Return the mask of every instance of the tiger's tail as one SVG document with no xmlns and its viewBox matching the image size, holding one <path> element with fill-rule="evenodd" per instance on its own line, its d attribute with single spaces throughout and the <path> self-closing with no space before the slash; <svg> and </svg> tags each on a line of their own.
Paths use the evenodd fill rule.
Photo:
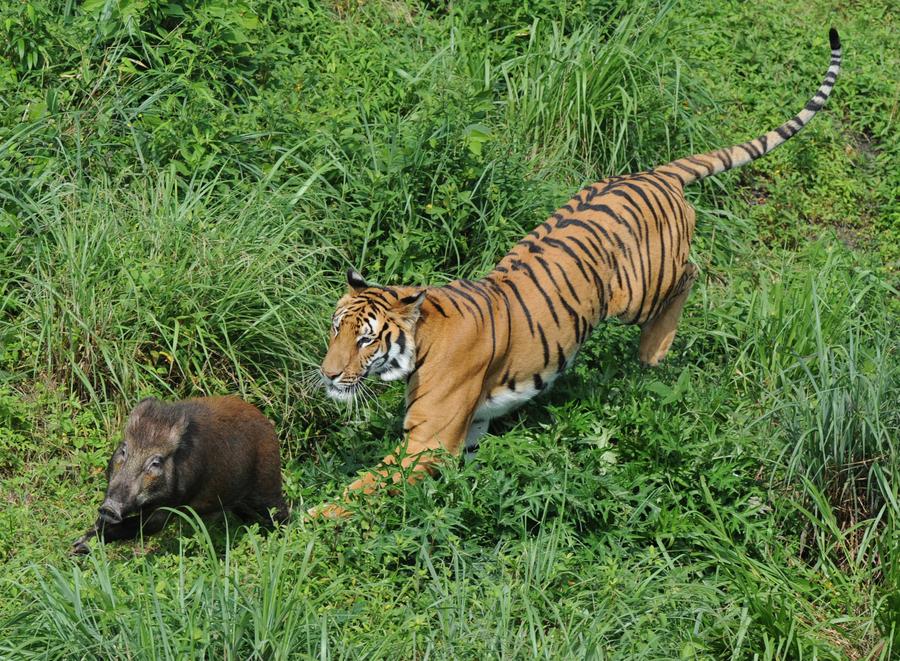
<svg viewBox="0 0 900 661">
<path fill-rule="evenodd" d="M 709 176 L 742 166 L 767 154 L 799 132 L 825 104 L 832 90 L 839 72 L 842 58 L 840 38 L 836 30 L 832 27 L 829 32 L 831 51 L 831 61 L 823 82 L 816 93 L 799 113 L 777 128 L 753 140 L 730 147 L 679 159 L 654 169 L 657 171 L 671 175 L 681 180 L 686 185 Z"/>
</svg>

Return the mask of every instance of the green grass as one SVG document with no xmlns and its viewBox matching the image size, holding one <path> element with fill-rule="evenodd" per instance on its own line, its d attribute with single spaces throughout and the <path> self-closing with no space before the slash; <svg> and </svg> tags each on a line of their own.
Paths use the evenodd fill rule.
<svg viewBox="0 0 900 661">
<path fill-rule="evenodd" d="M 386 1 L 318 3 L 192 1 L 167 3 L 7 4 L 0 11 L 0 440 L 0 658 L 334 658 L 890 659 L 900 651 L 900 368 L 897 357 L 898 159 L 896 18 L 889 3 L 846 4 L 627 1 L 407 3 Z M 324 353 L 328 320 L 349 264 L 379 282 L 437 283 L 482 273 L 582 183 L 756 135 L 792 116 L 815 90 L 827 64 L 826 26 L 841 30 L 846 63 L 827 107 L 797 139 L 746 169 L 705 182 L 688 192 L 699 214 L 693 259 L 702 267 L 669 360 L 660 369 L 641 369 L 636 360 L 637 329 L 612 322 L 600 328 L 553 391 L 494 424 L 473 461 L 451 462 L 438 478 L 365 503 L 348 522 L 306 522 L 298 513 L 332 497 L 395 444 L 401 430 L 402 386 L 381 387 L 354 409 L 337 408 L 314 387 L 313 370 Z M 176 396 L 240 392 L 274 419 L 283 443 L 285 489 L 298 514 L 268 536 L 227 519 L 206 525 L 188 516 L 158 536 L 70 559 L 67 547 L 91 523 L 104 486 L 102 472 L 130 406 L 144 395 Z"/>
</svg>

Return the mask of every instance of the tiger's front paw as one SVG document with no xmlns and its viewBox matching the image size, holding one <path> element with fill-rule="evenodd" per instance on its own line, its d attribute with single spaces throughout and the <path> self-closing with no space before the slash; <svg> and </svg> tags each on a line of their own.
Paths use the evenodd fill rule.
<svg viewBox="0 0 900 661">
<path fill-rule="evenodd" d="M 321 518 L 328 519 L 345 519 L 351 517 L 351 512 L 343 506 L 333 503 L 323 505 L 308 509 L 306 514 L 312 519 L 317 519 Z"/>
</svg>

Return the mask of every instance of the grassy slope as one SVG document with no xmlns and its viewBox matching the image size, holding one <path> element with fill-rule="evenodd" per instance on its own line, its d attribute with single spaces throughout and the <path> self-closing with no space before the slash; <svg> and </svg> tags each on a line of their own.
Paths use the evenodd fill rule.
<svg viewBox="0 0 900 661">
<path fill-rule="evenodd" d="M 149 657 L 287 655 L 484 657 L 607 656 L 612 658 L 887 657 L 900 605 L 896 484 L 897 420 L 896 296 L 888 288 L 896 269 L 896 83 L 883 73 L 897 68 L 888 3 L 832 13 L 798 4 L 790 14 L 775 3 L 687 3 L 666 14 L 659 49 L 636 38 L 617 50 L 579 28 L 583 3 L 573 4 L 574 17 L 560 35 L 540 31 L 529 47 L 518 15 L 489 35 L 477 27 L 493 18 L 487 4 L 467 19 L 372 4 L 339 19 L 319 9 L 281 13 L 264 79 L 254 78 L 254 104 L 171 108 L 174 140 L 135 108 L 141 92 L 130 78 L 116 103 L 79 106 L 113 120 L 106 139 L 98 128 L 72 149 L 73 113 L 59 115 L 61 150 L 47 154 L 26 140 L 16 142 L 3 183 L 28 191 L 4 217 L 4 380 L 0 388 L 0 558 L 0 655 L 89 653 Z M 337 494 L 354 470 L 378 458 L 398 434 L 401 388 L 390 388 L 365 411 L 335 414 L 299 374 L 317 361 L 325 319 L 346 257 L 384 280 L 422 280 L 483 271 L 513 238 L 599 168 L 620 171 L 754 134 L 781 121 L 805 102 L 825 68 L 825 24 L 841 26 L 848 61 L 828 109 L 795 141 L 751 168 L 698 187 L 699 233 L 695 258 L 704 268 L 670 362 L 649 372 L 632 361 L 636 330 L 610 323 L 585 348 L 575 368 L 550 394 L 497 424 L 476 458 L 397 497 L 367 504 L 350 525 L 295 523 L 269 538 L 215 527 L 210 538 L 171 531 L 140 546 L 118 545 L 77 564 L 64 555 L 97 506 L 100 472 L 125 405 L 145 393 L 243 391 L 276 419 L 285 440 L 287 490 L 299 508 Z M 567 97 L 599 47 L 609 56 L 608 79 L 634 66 L 634 83 L 611 96 L 602 85 L 584 95 L 603 109 L 594 121 L 540 104 L 541 94 Z M 118 141 L 116 111 L 134 121 L 147 172 Z M 847 470 L 834 462 L 886 468 L 850 476 L 873 486 L 858 503 L 846 496 Z M 585 67 L 568 72 L 540 57 L 554 47 Z M 43 99 L 40 84 L 24 77 L 14 92 Z M 673 99 L 675 56 L 684 58 L 681 97 Z M 126 165 L 104 172 L 104 145 Z M 654 85 L 655 71 L 640 62 L 658 62 L 666 85 Z M 193 185 L 180 184 L 194 167 L 204 172 Z M 30 157 L 41 165 L 31 178 L 22 164 Z M 162 66 L 152 89 L 172 82 Z M 240 140 L 255 129 L 267 134 L 262 140 Z"/>
</svg>

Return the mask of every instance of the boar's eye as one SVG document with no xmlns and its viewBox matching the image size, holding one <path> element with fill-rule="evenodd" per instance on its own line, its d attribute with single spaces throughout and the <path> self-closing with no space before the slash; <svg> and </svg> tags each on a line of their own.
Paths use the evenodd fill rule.
<svg viewBox="0 0 900 661">
<path fill-rule="evenodd" d="M 146 470 L 153 472 L 157 471 L 161 468 L 162 464 L 162 457 L 156 456 L 151 459 L 147 462 Z"/>
</svg>

